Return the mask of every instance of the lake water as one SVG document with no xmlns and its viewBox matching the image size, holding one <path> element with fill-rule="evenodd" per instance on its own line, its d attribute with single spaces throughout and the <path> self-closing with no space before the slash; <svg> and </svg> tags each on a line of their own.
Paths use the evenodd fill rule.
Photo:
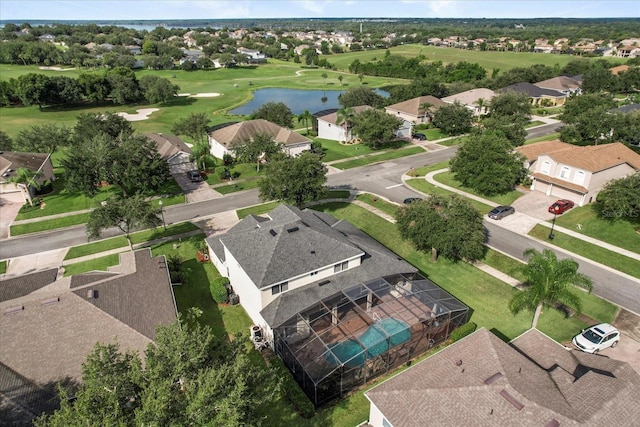
<svg viewBox="0 0 640 427">
<path fill-rule="evenodd" d="M 287 105 L 294 115 L 298 115 L 307 110 L 312 114 L 318 111 L 329 109 L 339 109 L 341 107 L 338 101 L 338 96 L 345 91 L 337 90 L 305 90 L 274 88 L 261 89 L 254 92 L 254 98 L 249 102 L 229 112 L 232 114 L 245 115 L 249 115 L 265 103 L 270 102 L 282 102 Z M 385 97 L 389 94 L 382 90 L 376 89 L 377 93 Z"/>
</svg>

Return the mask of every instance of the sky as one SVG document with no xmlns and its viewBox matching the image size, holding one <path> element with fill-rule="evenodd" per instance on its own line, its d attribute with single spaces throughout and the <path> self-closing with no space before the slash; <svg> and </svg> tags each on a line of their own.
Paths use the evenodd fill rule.
<svg viewBox="0 0 640 427">
<path fill-rule="evenodd" d="M 493 1 L 471 0 L 313 0 L 235 0 L 231 1 L 221 0 L 70 0 L 0 0 L 0 20 L 130 20 L 278 18 L 341 18 L 346 17 L 381 18 L 525 18 L 550 17 L 571 18 L 640 17 L 640 0 L 604 0 L 600 1 L 586 0 L 511 0 Z"/>
</svg>

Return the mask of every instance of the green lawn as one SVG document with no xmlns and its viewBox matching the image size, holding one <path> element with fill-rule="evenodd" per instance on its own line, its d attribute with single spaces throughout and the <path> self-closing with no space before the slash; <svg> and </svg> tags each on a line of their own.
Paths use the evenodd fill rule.
<svg viewBox="0 0 640 427">
<path fill-rule="evenodd" d="M 239 209 L 236 211 L 238 218 L 242 219 L 249 215 L 261 215 L 269 212 L 275 208 L 280 202 L 276 201 L 271 201 L 273 202 L 269 202 L 253 206 L 241 209 Z"/>
<path fill-rule="evenodd" d="M 592 244 L 580 239 L 569 236 L 554 229 L 554 237 L 553 244 L 577 254 L 605 265 L 635 277 L 640 278 L 640 261 L 628 257 Z M 548 227 L 538 224 L 528 234 L 542 240 L 548 240 L 548 236 L 550 231 Z"/>
<path fill-rule="evenodd" d="M 320 142 L 324 153 L 323 162 L 330 162 L 367 154 L 374 153 L 376 152 L 364 144 L 341 144 L 337 141 L 319 138 L 315 138 L 315 142 Z"/>
<path fill-rule="evenodd" d="M 454 179 L 454 174 L 450 172 L 445 172 L 434 175 L 434 178 L 437 182 L 483 198 L 494 202 L 500 205 L 510 205 L 518 198 L 523 195 L 515 189 L 505 194 L 493 196 L 488 196 L 481 194 L 470 188 L 462 186 L 459 182 Z"/>
<path fill-rule="evenodd" d="M 461 144 L 466 141 L 468 137 L 464 136 L 458 136 L 460 137 L 453 138 L 443 141 L 442 141 L 437 144 L 449 147 L 454 145 L 458 145 Z"/>
<path fill-rule="evenodd" d="M 537 120 L 536 120 L 528 123 L 525 127 L 526 129 L 531 128 L 537 126 L 543 125 L 544 123 L 544 122 Z"/>
<path fill-rule="evenodd" d="M 399 207 L 398 205 L 376 197 L 368 193 L 360 194 L 355 198 L 358 200 L 366 203 L 387 214 L 394 218 L 395 218 Z"/>
<path fill-rule="evenodd" d="M 422 133 L 426 136 L 427 140 L 432 141 L 448 137 L 450 135 L 448 135 L 437 128 L 431 128 L 433 129 L 422 130 L 418 133 Z"/>
<path fill-rule="evenodd" d="M 70 248 L 64 259 L 68 260 L 98 253 L 128 246 L 127 240 L 123 235 Z M 198 227 L 188 222 L 166 226 L 166 230 L 159 228 L 141 231 L 131 234 L 131 239 L 133 244 L 137 244 L 178 234 L 190 232 L 198 229 Z"/>
<path fill-rule="evenodd" d="M 220 165 L 216 167 L 214 172 L 207 174 L 207 178 L 206 180 L 209 185 L 228 183 L 229 181 L 220 179 L 220 174 L 225 168 L 228 169 L 231 174 L 238 173 L 237 180 L 252 179 L 263 175 L 264 168 L 257 172 L 257 167 L 255 163 L 234 163 L 233 165 L 227 166 Z"/>
<path fill-rule="evenodd" d="M 46 231 L 83 224 L 87 223 L 90 213 L 80 213 L 82 214 L 73 215 L 52 219 L 45 219 L 35 222 L 13 225 L 10 226 L 10 232 L 11 236 L 15 236 Z"/>
<path fill-rule="evenodd" d="M 546 141 L 550 141 L 559 139 L 560 133 L 556 132 L 556 133 L 549 134 L 544 136 L 527 140 L 526 139 L 525 145 L 532 144 L 538 142 Z"/>
<path fill-rule="evenodd" d="M 336 168 L 343 170 L 375 163 L 385 161 L 417 154 L 424 153 L 424 149 L 417 146 L 410 147 L 368 155 L 363 157 L 332 164 Z"/>
<path fill-rule="evenodd" d="M 252 189 L 257 188 L 260 180 L 260 178 L 251 179 L 244 181 L 240 181 L 230 184 L 222 186 L 215 187 L 214 190 L 224 195 L 240 191 Z"/>
<path fill-rule="evenodd" d="M 1 261 L 0 262 L 0 274 L 5 274 L 7 269 L 7 261 L 5 260 Z"/>
<path fill-rule="evenodd" d="M 636 253 L 640 253 L 640 234 L 634 230 L 640 229 L 640 219 L 636 218 L 629 218 L 631 220 L 608 218 L 602 213 L 600 204 L 595 203 L 580 207 L 576 207 L 557 217 L 556 224 L 574 231 L 620 247 Z"/>
<path fill-rule="evenodd" d="M 489 248 L 482 262 L 522 282 L 525 278 L 522 273 L 523 263 L 509 256 L 495 250 Z"/>
<path fill-rule="evenodd" d="M 67 277 L 76 275 L 92 271 L 106 271 L 108 267 L 119 264 L 119 254 L 112 254 L 89 260 L 67 265 L 64 268 L 64 276 Z"/>
<path fill-rule="evenodd" d="M 445 196 L 449 196 L 453 193 L 439 186 L 435 186 L 427 181 L 423 178 L 417 178 L 411 179 L 405 181 L 408 186 L 420 192 L 427 194 L 431 194 Z M 471 205 L 475 207 L 479 211 L 483 214 L 487 214 L 494 207 L 471 199 L 467 199 Z"/>
</svg>

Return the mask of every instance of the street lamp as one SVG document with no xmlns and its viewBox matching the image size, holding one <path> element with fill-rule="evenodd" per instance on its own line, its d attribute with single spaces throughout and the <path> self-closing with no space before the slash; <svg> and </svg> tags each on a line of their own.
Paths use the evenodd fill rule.
<svg viewBox="0 0 640 427">
<path fill-rule="evenodd" d="M 164 230 L 166 230 L 166 225 L 163 210 L 163 204 L 162 200 L 159 200 L 158 204 L 159 204 L 161 212 L 162 221 Z"/>
<path fill-rule="evenodd" d="M 554 205 L 553 210 L 554 214 L 554 218 L 553 218 L 551 230 L 549 236 L 548 235 L 549 240 L 553 240 L 555 236 L 554 235 L 554 230 L 556 218 L 559 210 L 560 209 L 558 205 Z"/>
</svg>

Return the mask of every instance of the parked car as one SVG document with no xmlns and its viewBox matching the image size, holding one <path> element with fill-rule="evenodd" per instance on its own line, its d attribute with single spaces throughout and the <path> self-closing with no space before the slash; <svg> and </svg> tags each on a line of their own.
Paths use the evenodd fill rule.
<svg viewBox="0 0 640 427">
<path fill-rule="evenodd" d="M 426 140 L 426 136 L 424 134 L 420 133 L 413 133 L 412 136 L 413 139 L 421 140 L 422 141 Z"/>
<path fill-rule="evenodd" d="M 203 181 L 203 179 L 199 171 L 195 170 L 192 170 L 187 172 L 187 176 L 188 176 L 191 182 L 199 182 Z"/>
<path fill-rule="evenodd" d="M 587 329 L 583 329 L 581 333 L 577 335 L 572 339 L 572 343 L 580 350 L 589 353 L 596 354 L 600 351 L 610 347 L 615 348 L 620 340 L 620 334 L 618 330 L 610 324 L 603 323 L 591 327 Z"/>
<path fill-rule="evenodd" d="M 511 206 L 497 206 L 489 212 L 488 217 L 492 219 L 499 220 L 507 216 L 515 213 L 515 209 Z"/>
<path fill-rule="evenodd" d="M 403 203 L 406 204 L 410 204 L 424 199 L 420 198 L 414 197 L 411 197 L 403 200 Z"/>
<path fill-rule="evenodd" d="M 558 200 L 554 203 L 548 208 L 548 212 L 556 214 L 561 214 L 575 206 L 574 205 L 574 202 L 570 200 L 564 199 L 560 199 L 562 200 Z"/>
</svg>

